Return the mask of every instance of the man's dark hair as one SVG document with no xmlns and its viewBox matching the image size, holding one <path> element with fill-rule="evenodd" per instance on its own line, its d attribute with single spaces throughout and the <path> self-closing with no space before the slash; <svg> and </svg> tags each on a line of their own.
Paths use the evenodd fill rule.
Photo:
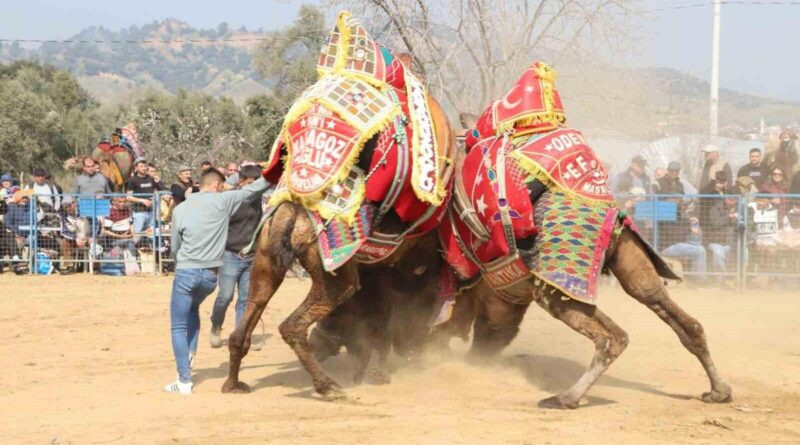
<svg viewBox="0 0 800 445">
<path fill-rule="evenodd" d="M 33 169 L 32 174 L 35 177 L 39 176 L 42 177 L 47 177 L 48 175 L 47 171 L 43 168 L 41 167 L 37 167 Z"/>
<path fill-rule="evenodd" d="M 143 159 L 141 159 L 137 161 L 136 160 L 135 165 L 143 164 L 147 165 L 147 161 Z"/>
<path fill-rule="evenodd" d="M 155 164 L 151 162 L 147 164 L 149 168 L 150 167 L 153 168 L 157 168 Z"/>
<path fill-rule="evenodd" d="M 200 186 L 206 186 L 212 184 L 213 182 L 217 182 L 224 183 L 226 179 L 224 175 L 216 169 L 212 168 L 208 168 L 202 172 L 200 179 Z"/>
<path fill-rule="evenodd" d="M 200 168 L 204 170 L 207 168 L 211 167 L 213 164 L 209 161 L 205 160 L 207 161 L 202 161 L 200 165 L 202 167 Z"/>
<path fill-rule="evenodd" d="M 755 153 L 756 152 L 760 154 L 762 153 L 761 149 L 759 148 L 752 148 L 749 152 L 749 154 Z"/>
<path fill-rule="evenodd" d="M 242 167 L 239 173 L 239 180 L 246 179 L 252 179 L 257 180 L 261 175 L 261 170 L 258 166 L 252 165 L 249 165 Z"/>
</svg>

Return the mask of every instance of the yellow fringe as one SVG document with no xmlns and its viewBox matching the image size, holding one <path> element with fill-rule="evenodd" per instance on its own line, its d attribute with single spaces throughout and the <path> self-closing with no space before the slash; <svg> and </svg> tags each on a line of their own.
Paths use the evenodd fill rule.
<svg viewBox="0 0 800 445">
<path fill-rule="evenodd" d="M 409 103 L 409 116 L 414 137 L 411 142 L 412 150 L 412 179 L 411 183 L 416 196 L 422 201 L 435 206 L 441 205 L 446 194 L 445 190 L 439 176 L 441 164 L 438 152 L 438 142 L 436 139 L 436 130 L 432 115 L 430 115 L 433 146 L 433 150 L 435 154 L 435 181 L 433 193 L 418 188 L 419 176 L 419 164 L 415 161 L 420 158 L 419 135 L 419 128 L 417 120 L 411 111 L 411 107 Z M 427 91 L 425 91 L 424 85 L 414 76 L 409 67 L 404 67 L 406 82 L 406 92 L 408 97 L 412 96 L 408 93 L 410 76 L 413 82 L 422 89 L 427 99 Z"/>
</svg>

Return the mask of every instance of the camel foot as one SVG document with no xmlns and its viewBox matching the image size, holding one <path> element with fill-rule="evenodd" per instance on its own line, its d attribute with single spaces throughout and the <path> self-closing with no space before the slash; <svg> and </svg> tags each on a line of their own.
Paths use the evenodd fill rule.
<svg viewBox="0 0 800 445">
<path fill-rule="evenodd" d="M 334 382 L 332 382 L 325 385 L 321 388 L 317 388 L 317 392 L 321 395 L 323 400 L 332 402 L 339 401 L 344 401 L 348 399 L 347 395 L 339 385 Z"/>
<path fill-rule="evenodd" d="M 541 408 L 550 409 L 574 409 L 578 407 L 578 401 L 572 402 L 564 401 L 558 396 L 553 396 L 548 398 L 540 400 L 537 405 Z"/>
<path fill-rule="evenodd" d="M 240 381 L 232 382 L 231 380 L 227 380 L 222 387 L 222 393 L 241 394 L 245 394 L 250 392 L 250 387 L 246 384 Z"/>
<path fill-rule="evenodd" d="M 719 388 L 702 394 L 702 401 L 706 403 L 728 403 L 732 401 L 732 392 L 730 386 L 726 384 L 724 384 Z"/>
</svg>

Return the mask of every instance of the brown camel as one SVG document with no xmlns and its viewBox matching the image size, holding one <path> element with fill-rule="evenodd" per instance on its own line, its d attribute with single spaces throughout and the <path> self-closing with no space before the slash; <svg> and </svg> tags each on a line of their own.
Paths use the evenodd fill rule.
<svg viewBox="0 0 800 445">
<path fill-rule="evenodd" d="M 315 357 L 321 362 L 337 354 L 343 346 L 358 362 L 354 381 L 375 384 L 390 383 L 390 377 L 385 367 L 386 359 L 392 350 L 408 360 L 414 360 L 425 346 L 430 329 L 428 324 L 437 308 L 437 277 L 443 262 L 435 234 L 429 233 L 415 245 L 414 254 L 402 257 L 391 267 L 359 264 L 360 288 L 351 299 L 342 304 L 326 317 L 318 322 L 308 338 Z"/>
<path fill-rule="evenodd" d="M 511 342 L 518 332 L 521 321 L 530 304 L 534 302 L 553 316 L 594 342 L 596 352 L 589 367 L 573 386 L 559 394 L 540 401 L 539 406 L 547 408 L 576 408 L 584 395 L 628 345 L 627 333 L 598 308 L 566 297 L 556 289 L 535 278 L 531 278 L 500 292 L 489 287 L 484 280 L 468 292 L 478 301 L 473 343 L 470 353 L 472 357 L 482 357 L 495 355 Z M 663 278 L 675 278 L 662 259 L 633 232 L 626 228 L 612 242 L 606 256 L 605 267 L 615 275 L 625 292 L 652 310 L 675 331 L 683 345 L 699 359 L 710 380 L 711 390 L 702 395 L 702 401 L 709 403 L 724 403 L 732 400 L 731 389 L 720 377 L 711 357 L 702 325 L 677 305 L 668 295 Z"/>
<path fill-rule="evenodd" d="M 251 282 L 247 305 L 242 321 L 229 339 L 230 361 L 229 376 L 222 388 L 223 392 L 241 393 L 249 391 L 249 387 L 238 379 L 241 362 L 250 347 L 252 333 L 268 303 L 282 282 L 290 265 L 296 259 L 309 274 L 312 282 L 311 288 L 305 300 L 279 327 L 282 338 L 295 352 L 299 360 L 310 374 L 316 391 L 329 401 L 346 397 L 339 384 L 326 374 L 309 348 L 308 330 L 311 325 L 327 316 L 338 306 L 352 297 L 360 287 L 358 265 L 355 259 L 348 261 L 333 273 L 326 272 L 322 265 L 314 226 L 303 207 L 292 202 L 282 204 L 261 231 L 256 248 L 256 257 L 251 275 Z M 447 118 L 436 101 L 430 96 L 428 100 L 434 125 L 440 158 L 453 158 L 455 139 Z M 428 238 L 424 237 L 406 238 L 393 254 L 376 265 L 383 267 L 391 267 Z M 395 233 L 397 222 L 387 215 L 377 229 L 383 233 Z M 447 183 L 452 172 L 451 165 L 443 163 L 439 174 Z M 371 142 L 368 142 L 360 157 L 369 157 Z M 359 163 L 370 160 L 359 159 Z"/>
</svg>

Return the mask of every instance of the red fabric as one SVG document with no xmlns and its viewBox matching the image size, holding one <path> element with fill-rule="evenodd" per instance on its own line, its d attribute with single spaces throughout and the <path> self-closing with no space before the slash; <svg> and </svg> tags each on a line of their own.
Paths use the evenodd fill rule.
<svg viewBox="0 0 800 445">
<path fill-rule="evenodd" d="M 499 150 L 508 150 L 512 145 L 507 141 L 504 147 L 502 138 L 490 138 L 478 144 L 468 153 L 461 171 L 455 173 L 461 175 L 470 200 L 478 215 L 479 220 L 489 231 L 490 237 L 485 243 L 476 237 L 452 212 L 442 225 L 440 233 L 444 244 L 447 260 L 462 277 L 468 278 L 478 273 L 478 268 L 459 250 L 449 219 L 452 219 L 461 238 L 467 246 L 472 246 L 476 255 L 481 262 L 486 263 L 507 255 L 511 252 L 504 233 L 500 210 L 498 172 L 496 167 Z M 534 223 L 533 210 L 525 180 L 526 176 L 512 160 L 506 156 L 505 163 L 505 191 L 515 239 L 523 239 L 535 234 L 536 230 Z"/>
<path fill-rule="evenodd" d="M 544 113 L 548 113 L 546 88 L 551 88 L 553 99 L 552 112 L 563 113 L 564 109 L 559 95 L 551 81 L 540 77 L 539 72 L 545 68 L 541 62 L 534 62 L 522 75 L 515 84 L 502 99 L 495 101 L 492 107 L 494 111 L 494 121 L 496 125 L 502 122 L 513 121 L 524 118 L 529 115 Z M 558 122 L 544 122 L 523 128 L 527 129 L 534 129 L 538 132 L 547 131 L 558 127 Z M 523 127 L 515 125 L 518 130 Z"/>
<path fill-rule="evenodd" d="M 532 136 L 515 151 L 538 164 L 555 182 L 565 188 L 588 198 L 603 201 L 612 201 L 613 197 L 608 184 L 608 174 L 603 165 L 594 152 L 588 145 L 582 133 L 574 129 L 562 128 L 542 136 L 536 135 Z"/>
<path fill-rule="evenodd" d="M 120 209 L 113 206 L 110 208 L 109 219 L 110 221 L 115 222 L 123 220 L 131 217 L 131 212 L 130 208 L 126 208 Z"/>
<path fill-rule="evenodd" d="M 317 193 L 325 189 L 339 172 L 352 151 L 356 149 L 355 145 L 359 135 L 358 131 L 347 123 L 337 115 L 318 104 L 314 104 L 311 108 L 288 126 L 288 131 L 291 143 L 291 153 L 289 175 L 287 184 L 292 193 L 300 196 Z"/>
</svg>

